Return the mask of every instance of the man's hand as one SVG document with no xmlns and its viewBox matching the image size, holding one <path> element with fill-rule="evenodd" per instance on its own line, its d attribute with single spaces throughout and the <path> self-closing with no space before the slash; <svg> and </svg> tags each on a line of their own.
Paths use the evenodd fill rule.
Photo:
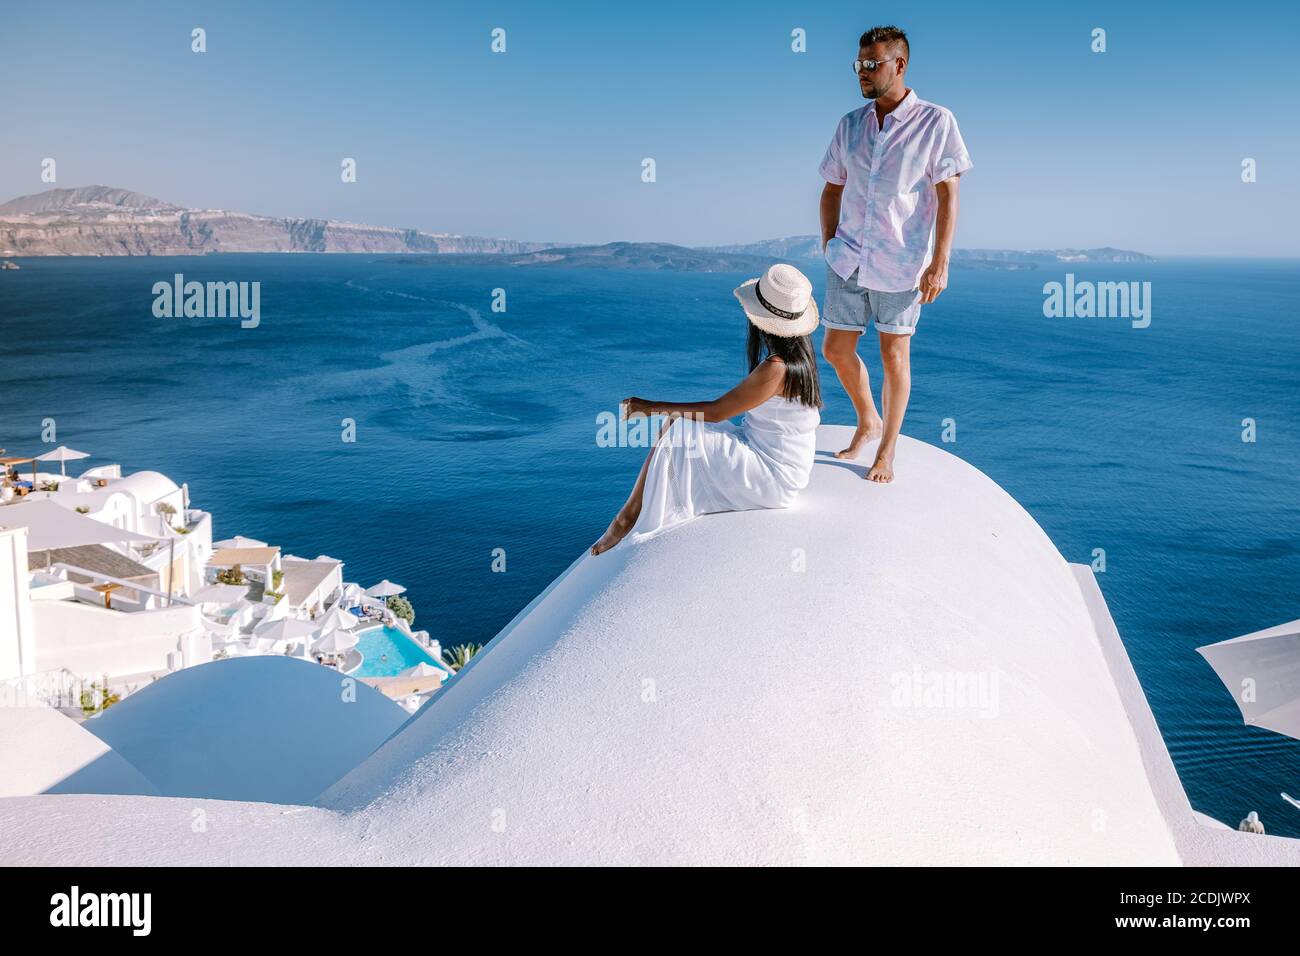
<svg viewBox="0 0 1300 956">
<path fill-rule="evenodd" d="M 935 186 L 938 203 L 935 232 L 935 242 L 930 263 L 920 279 L 919 286 L 922 305 L 932 302 L 946 289 L 949 260 L 959 206 L 959 185 L 960 173 L 939 182 Z"/>
<path fill-rule="evenodd" d="M 921 304 L 928 304 L 934 301 L 944 290 L 948 283 L 948 264 L 946 260 L 933 259 L 922 275 L 919 282 L 919 288 L 921 295 Z"/>
</svg>

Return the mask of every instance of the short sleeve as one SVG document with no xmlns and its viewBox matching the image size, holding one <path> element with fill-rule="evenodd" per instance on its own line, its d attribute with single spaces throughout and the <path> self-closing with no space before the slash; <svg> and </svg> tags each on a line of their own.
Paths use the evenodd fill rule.
<svg viewBox="0 0 1300 956">
<path fill-rule="evenodd" d="M 842 118 L 837 127 L 819 168 L 820 173 L 824 180 L 835 185 L 844 185 L 847 181 L 847 168 L 844 161 L 845 153 L 846 128 L 848 117 Z"/>
<path fill-rule="evenodd" d="M 965 172 L 974 167 L 960 133 L 955 117 L 945 111 L 940 132 L 935 141 L 935 147 L 931 156 L 927 171 L 930 184 L 933 185 Z"/>
</svg>

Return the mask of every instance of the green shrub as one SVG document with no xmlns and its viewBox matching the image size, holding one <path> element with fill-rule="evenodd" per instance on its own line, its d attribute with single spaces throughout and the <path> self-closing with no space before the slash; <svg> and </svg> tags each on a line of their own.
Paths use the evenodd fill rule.
<svg viewBox="0 0 1300 956">
<path fill-rule="evenodd" d="M 221 584 L 238 585 L 246 585 L 248 582 L 242 571 L 241 565 L 236 564 L 230 568 L 219 571 L 216 576 L 216 581 Z"/>
<path fill-rule="evenodd" d="M 108 690 L 106 684 L 92 683 L 90 689 L 83 689 L 80 696 L 80 705 L 84 716 L 89 717 L 96 713 L 101 712 L 121 700 L 121 696 Z"/>
<path fill-rule="evenodd" d="M 406 620 L 409 625 L 413 625 L 415 620 L 415 613 L 413 607 L 410 602 L 406 597 L 399 595 L 387 597 L 386 606 L 395 616 Z"/>
<path fill-rule="evenodd" d="M 444 648 L 442 654 L 443 661 L 454 671 L 458 671 L 464 666 L 482 649 L 483 645 L 479 644 L 464 644 L 449 648 Z"/>
</svg>

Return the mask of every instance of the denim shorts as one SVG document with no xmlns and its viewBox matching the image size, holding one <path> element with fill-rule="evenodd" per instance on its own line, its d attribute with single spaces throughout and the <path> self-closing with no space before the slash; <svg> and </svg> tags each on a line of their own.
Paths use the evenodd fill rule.
<svg viewBox="0 0 1300 956">
<path fill-rule="evenodd" d="M 900 335 L 912 335 L 920 318 L 921 305 L 919 289 L 900 292 L 891 292 L 871 290 L 858 285 L 856 270 L 846 281 L 828 266 L 827 270 L 825 306 L 821 324 L 828 328 L 864 333 L 870 322 L 881 333 Z"/>
</svg>

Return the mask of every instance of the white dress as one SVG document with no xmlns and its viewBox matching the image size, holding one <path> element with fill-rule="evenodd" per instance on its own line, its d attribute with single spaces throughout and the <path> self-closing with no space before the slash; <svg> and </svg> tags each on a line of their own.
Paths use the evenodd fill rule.
<svg viewBox="0 0 1300 956">
<path fill-rule="evenodd" d="M 815 431 L 820 422 L 819 410 L 777 394 L 746 413 L 740 426 L 727 422 L 711 423 L 689 418 L 674 419 L 660 439 L 649 466 L 640 517 L 627 538 L 629 542 L 644 540 L 706 513 L 788 507 L 808 483 L 815 455 Z"/>
</svg>

